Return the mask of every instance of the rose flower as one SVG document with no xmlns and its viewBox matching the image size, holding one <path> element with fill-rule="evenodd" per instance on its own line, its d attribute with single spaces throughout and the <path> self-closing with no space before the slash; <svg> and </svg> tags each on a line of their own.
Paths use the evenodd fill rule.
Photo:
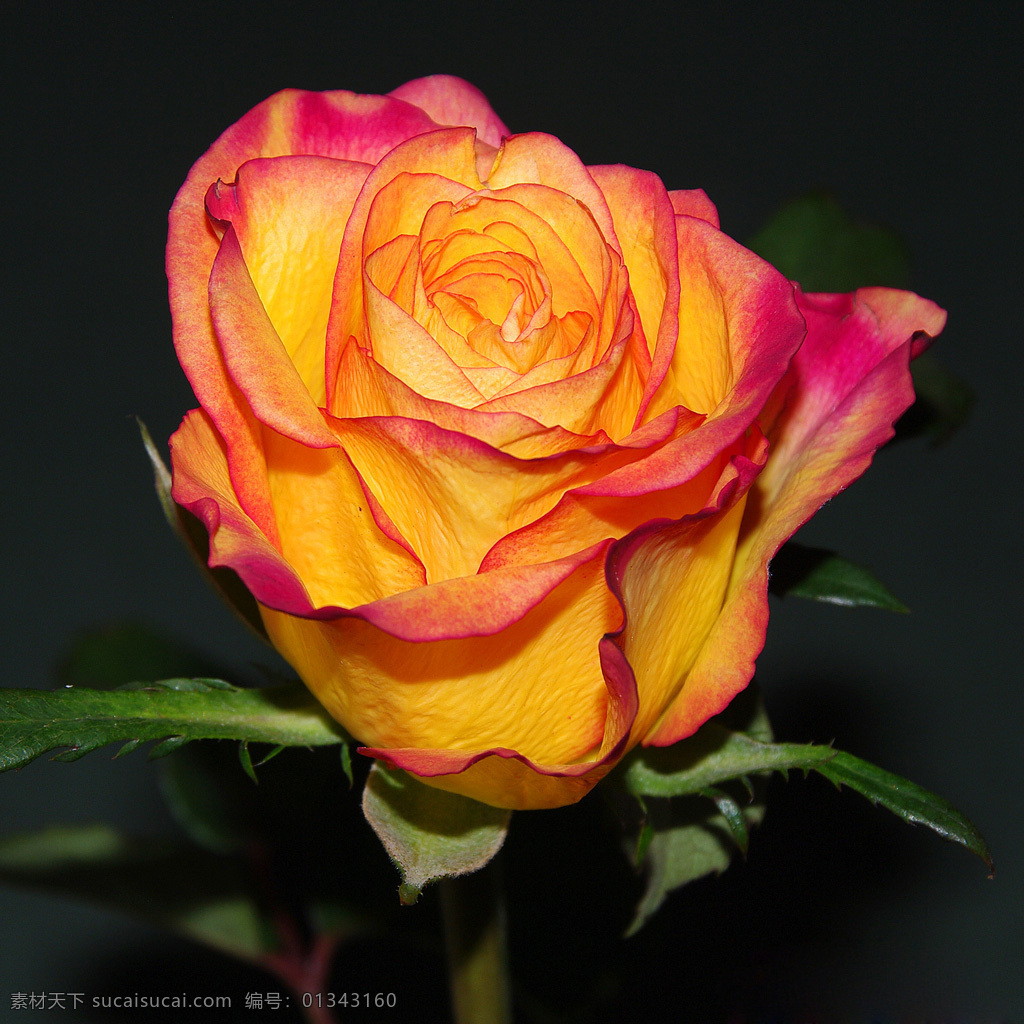
<svg viewBox="0 0 1024 1024">
<path fill-rule="evenodd" d="M 438 787 L 509 809 L 552 807 L 577 801 L 636 744 L 668 745 L 688 736 L 747 685 L 766 634 L 768 564 L 782 543 L 825 502 L 861 474 L 913 398 L 908 361 L 945 323 L 939 307 L 910 293 L 873 287 L 848 295 L 804 295 L 778 271 L 720 231 L 716 211 L 702 191 L 668 191 L 654 174 L 620 165 L 589 167 L 550 134 L 510 134 L 477 90 L 456 78 L 437 76 L 408 83 L 386 96 L 284 91 L 263 102 L 222 135 L 192 169 L 171 210 L 167 263 L 176 350 L 201 407 L 188 413 L 171 442 L 174 499 L 206 524 L 212 566 L 229 566 L 254 596 L 271 640 L 331 715 L 374 756 Z"/>
</svg>

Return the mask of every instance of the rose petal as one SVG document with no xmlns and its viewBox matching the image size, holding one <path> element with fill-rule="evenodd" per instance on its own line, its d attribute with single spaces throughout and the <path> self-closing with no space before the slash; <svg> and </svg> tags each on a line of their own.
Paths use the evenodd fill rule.
<svg viewBox="0 0 1024 1024">
<path fill-rule="evenodd" d="M 588 168 L 606 198 L 611 212 L 633 295 L 652 362 L 644 396 L 637 410 L 634 426 L 641 422 L 650 399 L 660 386 L 670 365 L 679 331 L 678 312 L 680 295 L 678 245 L 674 212 L 663 184 L 656 175 L 621 165 Z"/>
<path fill-rule="evenodd" d="M 235 571 L 260 603 L 297 615 L 312 615 L 325 608 L 338 615 L 339 607 L 359 606 L 425 583 L 421 565 L 411 555 L 383 533 L 374 522 L 358 476 L 343 453 L 336 449 L 312 450 L 279 436 L 269 438 L 267 457 L 272 465 L 268 477 L 280 530 L 280 550 L 242 510 L 229 477 L 225 445 L 205 412 L 191 411 L 171 441 L 175 501 L 202 519 L 210 534 L 210 567 L 227 566 Z"/>
<path fill-rule="evenodd" d="M 326 327 L 336 266 L 345 225 L 355 200 L 371 168 L 365 164 L 307 156 L 250 160 L 239 168 L 235 184 L 215 183 L 207 194 L 206 206 L 215 219 L 232 223 L 244 260 L 264 309 L 317 407 L 325 404 L 324 368 Z"/>
<path fill-rule="evenodd" d="M 524 183 L 537 183 L 564 193 L 586 208 L 594 219 L 606 242 L 618 251 L 618 245 L 613 220 L 603 193 L 577 155 L 556 137 L 535 132 L 511 136 L 503 141 L 487 178 L 487 186 L 494 190 Z"/>
<path fill-rule="evenodd" d="M 628 663 L 614 643 L 604 637 L 599 644 L 600 659 L 608 690 L 607 710 L 601 746 L 592 758 L 572 765 L 547 765 L 534 762 L 517 751 L 500 747 L 472 752 L 445 750 L 396 749 L 360 747 L 358 751 L 369 756 L 379 757 L 398 767 L 413 772 L 436 787 L 465 794 L 486 803 L 514 809 L 536 809 L 560 807 L 577 802 L 612 769 L 625 750 L 637 705 L 637 689 Z"/>
<path fill-rule="evenodd" d="M 920 344 L 919 332 L 938 333 L 946 316 L 936 305 L 908 293 L 868 288 L 849 296 L 800 296 L 800 306 L 807 320 L 808 335 L 781 387 L 788 391 L 786 408 L 769 433 L 772 444 L 767 466 L 752 488 L 738 544 L 736 564 L 723 610 L 674 703 L 644 742 L 664 746 L 693 733 L 704 720 L 722 710 L 753 676 L 754 660 L 763 646 L 768 616 L 767 594 L 768 564 L 782 543 L 824 503 L 866 470 L 876 449 L 892 436 L 892 426 L 914 399 L 907 365 L 912 349 Z"/>
<path fill-rule="evenodd" d="M 426 133 L 398 146 L 383 157 L 368 177 L 354 206 L 344 234 L 328 324 L 326 354 L 327 407 L 334 411 L 336 375 L 342 352 L 351 339 L 366 346 L 363 318 L 363 261 L 380 245 L 400 234 L 417 234 L 427 207 L 445 194 L 436 194 L 440 188 L 452 189 L 460 185 L 471 192 L 480 189 L 481 183 L 476 168 L 475 132 L 468 128 L 451 128 Z M 364 237 L 377 195 L 402 173 L 412 176 L 430 176 L 421 191 L 411 196 L 409 202 L 379 204 L 376 209 L 391 215 L 392 220 L 379 239 Z M 432 189 L 436 193 L 424 207 Z"/>
<path fill-rule="evenodd" d="M 233 227 L 229 225 L 211 272 L 209 289 L 212 321 L 228 371 L 259 421 L 294 440 L 314 448 L 336 447 L 339 443 L 328 428 L 273 325 L 250 276 Z"/>
<path fill-rule="evenodd" d="M 602 636 L 621 625 L 621 607 L 604 582 L 604 545 L 520 619 L 492 636 L 410 643 L 392 637 L 366 622 L 351 617 L 324 624 L 269 611 L 263 615 L 271 638 L 315 692 L 327 710 L 376 752 L 406 767 L 445 772 L 462 771 L 497 748 L 544 765 L 556 765 L 569 776 L 608 769 L 602 762 L 619 754 L 631 721 L 636 697 L 628 667 L 613 651 L 608 679 L 608 655 L 602 647 Z M 493 769 L 479 769 L 469 778 L 484 791 L 474 791 L 475 797 L 508 807 L 508 793 L 495 791 Z M 491 602 L 501 604 L 504 592 L 500 578 L 495 576 Z M 539 806 L 527 787 L 521 805 Z M 477 586 L 488 584 L 486 574 L 476 578 Z"/>
<path fill-rule="evenodd" d="M 804 326 L 789 282 L 773 267 L 701 219 L 677 215 L 676 222 L 680 273 L 679 336 L 664 382 L 645 413 L 647 421 L 674 404 L 682 404 L 695 412 L 721 414 L 721 405 L 761 409 L 803 338 Z"/>
<path fill-rule="evenodd" d="M 495 113 L 483 93 L 471 84 L 457 77 L 448 75 L 435 75 L 410 81 L 390 92 L 389 96 L 406 101 L 423 110 L 439 125 L 468 126 L 475 128 L 480 138 L 491 146 L 498 147 L 504 137 L 512 134 Z"/>
<path fill-rule="evenodd" d="M 621 582 L 621 597 L 626 616 L 620 642 L 636 676 L 640 703 L 633 736 L 643 738 L 681 687 L 718 620 L 730 580 L 738 534 L 746 503 L 746 492 L 764 464 L 768 448 L 764 438 L 756 432 L 751 436 L 745 453 L 729 461 L 704 509 L 669 523 L 651 523 L 618 542 L 610 561 L 610 570 Z"/>
<path fill-rule="evenodd" d="M 705 192 L 701 188 L 691 190 L 671 190 L 668 194 L 674 212 L 678 215 L 694 217 L 703 220 L 715 228 L 720 228 L 719 216 L 717 209 Z"/>
</svg>

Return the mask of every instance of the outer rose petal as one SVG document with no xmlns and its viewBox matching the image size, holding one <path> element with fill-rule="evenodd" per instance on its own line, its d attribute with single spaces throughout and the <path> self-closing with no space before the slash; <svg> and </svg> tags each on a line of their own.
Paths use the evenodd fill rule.
<svg viewBox="0 0 1024 1024">
<path fill-rule="evenodd" d="M 771 449 L 766 467 L 751 490 L 740 534 L 736 560 L 722 612 L 671 707 L 645 740 L 645 744 L 668 745 L 693 733 L 706 719 L 722 710 L 753 676 L 754 660 L 763 646 L 768 617 L 767 592 L 768 564 L 778 549 L 822 504 L 847 486 L 867 468 L 876 450 L 892 436 L 894 424 L 914 399 L 908 368 L 910 356 L 922 343 L 922 333 L 934 336 L 945 324 L 945 313 L 932 303 L 909 293 L 883 289 L 863 289 L 851 295 L 798 295 L 809 333 L 780 388 L 786 395 L 786 406 L 770 432 Z"/>
<path fill-rule="evenodd" d="M 247 269 L 268 316 L 316 406 L 325 405 L 324 366 L 325 335 L 338 254 L 346 222 L 371 166 L 365 164 L 306 155 L 246 161 L 238 170 L 235 184 L 213 183 L 205 199 L 210 216 L 233 226 Z"/>
<path fill-rule="evenodd" d="M 493 752 L 499 763 L 451 781 L 448 786 L 499 806 L 545 806 L 577 800 L 622 750 L 636 705 L 629 667 L 601 650 L 602 637 L 621 625 L 621 607 L 604 582 L 605 544 L 601 546 L 522 617 L 489 637 L 465 637 L 410 643 L 384 633 L 370 623 L 353 618 L 316 622 L 262 608 L 267 633 L 332 715 L 384 757 L 428 775 L 460 773 Z M 488 589 L 492 606 L 500 607 L 509 597 L 509 582 L 497 573 L 473 576 L 474 585 Z M 553 787 L 534 775 L 540 794 L 534 792 L 518 758 L 529 759 L 541 769 L 575 781 Z M 585 786 L 574 780 L 591 775 Z"/>
<path fill-rule="evenodd" d="M 504 747 L 473 753 L 408 749 L 359 748 L 361 753 L 380 758 L 430 781 L 435 787 L 461 793 L 496 806 L 517 809 L 538 809 L 564 806 L 578 801 L 613 768 L 625 750 L 637 707 L 637 688 L 629 664 L 612 641 L 605 637 L 599 644 L 600 661 L 608 687 L 608 700 L 603 739 L 600 747 L 590 759 L 571 765 L 539 765 L 517 752 Z"/>
<path fill-rule="evenodd" d="M 201 405 L 212 418 L 228 448 L 232 482 L 245 510 L 271 538 L 274 534 L 273 514 L 262 468 L 260 433 L 246 404 L 228 375 L 214 335 L 207 298 L 207 283 L 220 244 L 217 232 L 207 216 L 204 201 L 209 186 L 219 180 L 233 181 L 239 167 L 252 158 L 307 154 L 374 164 L 399 143 L 436 126 L 426 113 L 402 101 L 380 96 L 362 96 L 344 91 L 321 93 L 285 90 L 264 101 L 224 132 L 192 168 L 171 209 L 166 260 L 175 345 L 180 362 Z"/>
<path fill-rule="evenodd" d="M 448 75 L 435 75 L 410 81 L 389 93 L 392 97 L 406 101 L 423 110 L 439 125 L 464 126 L 474 127 L 482 140 L 492 147 L 499 147 L 503 138 L 512 134 L 495 113 L 483 93 L 471 84 L 460 78 Z"/>
</svg>

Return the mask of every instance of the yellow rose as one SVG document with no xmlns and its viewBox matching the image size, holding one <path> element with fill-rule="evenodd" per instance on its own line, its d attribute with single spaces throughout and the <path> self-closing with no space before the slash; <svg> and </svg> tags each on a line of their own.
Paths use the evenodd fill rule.
<svg viewBox="0 0 1024 1024">
<path fill-rule="evenodd" d="M 767 565 L 777 549 L 820 505 L 861 473 L 912 398 L 908 359 L 945 322 L 942 310 L 910 293 L 871 288 L 849 296 L 802 295 L 780 273 L 719 231 L 715 209 L 701 191 L 668 191 L 654 174 L 622 166 L 588 167 L 551 135 L 509 133 L 477 90 L 456 78 L 438 76 L 409 83 L 387 96 L 285 91 L 266 100 L 225 133 L 192 170 L 171 211 L 167 264 L 177 352 L 199 400 L 171 441 L 175 500 L 206 523 L 212 565 L 234 569 L 257 600 L 269 637 L 328 711 L 375 756 L 439 786 L 503 808 L 553 807 L 577 801 L 636 743 L 666 745 L 690 734 L 748 684 L 765 635 Z"/>
</svg>

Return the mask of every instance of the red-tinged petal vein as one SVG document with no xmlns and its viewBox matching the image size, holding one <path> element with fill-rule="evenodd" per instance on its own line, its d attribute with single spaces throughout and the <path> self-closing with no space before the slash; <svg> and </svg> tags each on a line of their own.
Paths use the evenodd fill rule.
<svg viewBox="0 0 1024 1024">
<path fill-rule="evenodd" d="M 720 227 L 719 215 L 713 203 L 701 188 L 691 190 L 672 190 L 667 193 L 674 212 L 678 215 L 695 217 L 706 222 L 716 229 Z"/>
<path fill-rule="evenodd" d="M 264 617 L 271 636 L 330 712 L 369 747 L 409 768 L 406 756 L 432 762 L 433 771 L 463 771 L 495 749 L 514 760 L 516 755 L 571 775 L 586 776 L 596 765 L 579 763 L 584 757 L 600 761 L 621 753 L 635 706 L 635 689 L 626 662 L 601 640 L 621 624 L 621 607 L 604 582 L 606 545 L 601 546 L 518 620 L 491 636 L 409 643 L 390 636 L 364 620 L 349 618 L 330 623 L 313 623 L 269 612 Z M 491 784 L 481 783 L 476 797 L 507 806 Z M 505 590 L 496 576 L 491 604 L 500 605 Z M 475 586 L 489 586 L 488 573 L 475 578 Z M 473 778 L 488 778 L 487 769 L 475 771 Z M 465 707 L 473 707 L 473 716 L 467 720 Z"/>
<path fill-rule="evenodd" d="M 352 338 L 364 345 L 363 263 L 369 253 L 399 234 L 417 234 L 427 207 L 420 211 L 418 203 L 411 202 L 409 190 L 417 186 L 412 182 L 390 202 L 375 204 L 378 194 L 401 174 L 428 175 L 431 179 L 416 196 L 426 198 L 430 189 L 435 189 L 431 203 L 450 196 L 435 190 L 448 189 L 457 194 L 462 190 L 474 191 L 480 188 L 481 182 L 476 170 L 475 133 L 469 128 L 454 128 L 428 132 L 396 147 L 383 158 L 369 175 L 355 204 L 344 233 L 328 324 L 326 356 L 327 407 L 334 412 L 336 377 L 343 350 Z M 380 237 L 365 237 L 372 213 L 381 219 Z"/>
<path fill-rule="evenodd" d="M 827 501 L 860 475 L 870 463 L 875 451 L 892 436 L 894 423 L 914 399 L 908 368 L 911 352 L 921 345 L 921 334 L 940 331 L 946 316 L 933 304 L 910 294 L 881 289 L 866 289 L 851 296 L 803 296 L 799 302 L 809 324 L 807 337 L 781 386 L 787 390 L 787 403 L 769 434 L 772 445 L 767 465 L 750 491 L 738 543 L 736 560 L 722 612 L 673 704 L 643 742 L 664 746 L 693 733 L 708 717 L 719 712 L 748 683 L 764 641 L 768 618 L 767 589 L 769 562 L 783 543 Z"/>
<path fill-rule="evenodd" d="M 212 217 L 232 223 L 247 268 L 268 316 L 317 407 L 325 405 L 324 354 L 326 327 L 337 260 L 345 225 L 359 191 L 371 168 L 365 164 L 308 156 L 252 160 L 240 166 L 235 184 L 216 183 L 207 194 L 207 206 Z"/>
<path fill-rule="evenodd" d="M 511 133 L 495 113 L 484 95 L 473 85 L 457 77 L 446 75 L 435 75 L 410 81 L 390 92 L 390 96 L 400 99 L 422 109 L 439 125 L 462 125 L 474 127 L 480 138 L 493 147 L 499 146 L 503 138 Z"/>
<path fill-rule="evenodd" d="M 233 226 L 228 226 L 211 272 L 209 292 L 212 321 L 229 373 L 259 421 L 291 439 L 316 448 L 337 447 L 337 440 L 325 424 L 322 416 L 289 356 L 266 311 L 249 274 Z"/>
<path fill-rule="evenodd" d="M 694 411 L 718 416 L 744 409 L 750 421 L 766 402 L 804 336 L 804 324 L 796 305 L 792 285 L 772 266 L 702 220 L 678 215 L 676 219 L 680 279 L 679 332 L 671 364 L 644 417 L 648 420 L 679 403 Z"/>
</svg>

